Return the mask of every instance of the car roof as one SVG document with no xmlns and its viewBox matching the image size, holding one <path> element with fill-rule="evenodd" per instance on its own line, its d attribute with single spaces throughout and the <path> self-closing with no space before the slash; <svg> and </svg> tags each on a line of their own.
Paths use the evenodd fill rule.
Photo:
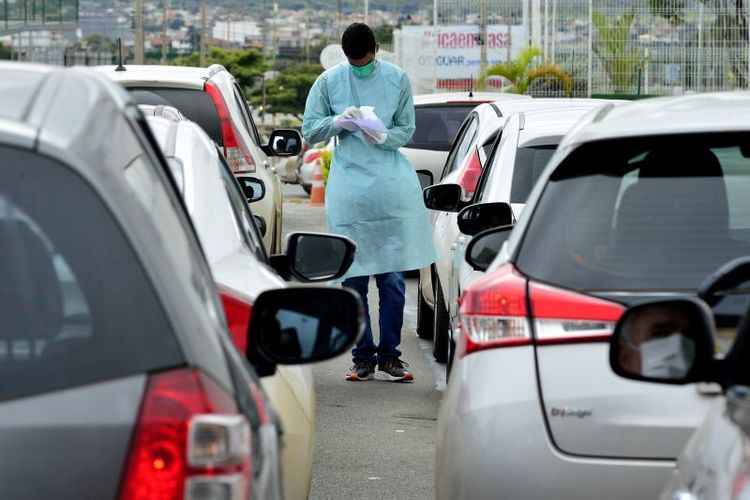
<svg viewBox="0 0 750 500">
<path fill-rule="evenodd" d="M 0 92 L 0 109 L 9 107 L 11 99 L 23 98 L 26 102 L 24 112 L 15 116 L 0 116 L 0 142 L 28 148 L 43 150 L 75 167 L 86 168 L 87 161 L 101 158 L 102 151 L 108 147 L 107 141 L 114 143 L 116 139 L 109 134 L 100 136 L 99 141 L 84 140 L 75 133 L 93 129 L 106 130 L 112 128 L 111 113 L 122 113 L 130 103 L 125 90 L 89 69 L 53 67 L 13 62 L 0 62 L 0 71 L 4 81 L 12 81 L 30 73 L 37 73 L 43 76 L 39 84 L 17 92 Z"/>
<path fill-rule="evenodd" d="M 473 92 L 466 91 L 462 92 L 440 93 L 414 95 L 413 100 L 415 105 L 446 104 L 474 104 L 478 105 L 485 102 L 499 102 L 521 100 L 529 100 L 529 96 L 508 93 L 494 92 Z"/>
<path fill-rule="evenodd" d="M 94 68 L 99 72 L 104 73 L 113 80 L 121 84 L 132 86 L 143 84 L 181 88 L 202 89 L 207 81 L 219 71 L 226 71 L 221 65 L 214 65 L 208 68 L 180 66 L 138 65 L 126 65 L 124 71 L 117 71 L 115 66 L 101 66 Z"/>
<path fill-rule="evenodd" d="M 503 115 L 506 116 L 515 113 L 543 110 L 585 108 L 591 109 L 601 107 L 607 104 L 623 104 L 629 102 L 622 100 L 587 98 L 535 98 L 530 100 L 520 101 L 498 101 L 494 103 Z"/>
<path fill-rule="evenodd" d="M 562 137 L 568 133 L 576 123 L 580 121 L 586 114 L 591 112 L 592 107 L 588 106 L 579 106 L 575 107 L 537 110 L 521 113 L 519 114 L 520 124 L 519 148 L 545 137 Z"/>
<path fill-rule="evenodd" d="M 656 98 L 633 102 L 624 106 L 608 107 L 597 113 L 592 113 L 590 117 L 567 136 L 564 142 L 570 144 L 629 137 L 659 135 L 698 133 L 712 133 L 736 131 L 750 131 L 750 92 L 743 91 L 706 94 L 698 94 L 678 97 Z"/>
</svg>

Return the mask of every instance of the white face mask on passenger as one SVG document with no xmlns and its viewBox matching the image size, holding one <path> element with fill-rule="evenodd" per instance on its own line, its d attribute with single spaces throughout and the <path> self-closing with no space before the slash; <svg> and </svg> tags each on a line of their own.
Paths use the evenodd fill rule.
<svg viewBox="0 0 750 500">
<path fill-rule="evenodd" d="M 682 378 L 686 376 L 695 354 L 695 346 L 693 341 L 687 338 L 680 332 L 676 332 L 666 337 L 655 338 L 642 343 L 639 348 L 641 356 L 641 372 L 643 376 L 654 378 Z"/>
</svg>

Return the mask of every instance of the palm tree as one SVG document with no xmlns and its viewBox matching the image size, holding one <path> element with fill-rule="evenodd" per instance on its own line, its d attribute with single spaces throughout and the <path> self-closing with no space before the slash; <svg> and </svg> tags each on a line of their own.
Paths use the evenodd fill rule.
<svg viewBox="0 0 750 500">
<path fill-rule="evenodd" d="M 512 85 L 510 91 L 516 93 L 523 94 L 527 93 L 531 84 L 537 80 L 550 79 L 559 81 L 566 95 L 571 96 L 573 83 L 572 76 L 559 65 L 545 62 L 536 65 L 533 60 L 542 55 L 542 51 L 536 47 L 526 47 L 516 58 L 504 63 L 500 63 L 492 66 L 483 74 L 481 79 L 482 85 L 489 76 L 501 76 L 510 81 Z"/>
<path fill-rule="evenodd" d="M 644 63 L 644 55 L 640 49 L 632 46 L 630 39 L 630 33 L 636 15 L 632 9 L 618 17 L 607 16 L 599 11 L 593 11 L 593 20 L 598 36 L 593 48 L 595 53 L 601 62 L 616 92 L 621 93 L 631 92 L 637 81 L 638 73 Z"/>
</svg>

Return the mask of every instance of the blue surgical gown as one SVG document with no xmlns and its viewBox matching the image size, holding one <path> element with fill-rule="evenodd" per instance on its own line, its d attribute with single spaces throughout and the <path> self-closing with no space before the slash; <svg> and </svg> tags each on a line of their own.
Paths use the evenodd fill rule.
<svg viewBox="0 0 750 500">
<path fill-rule="evenodd" d="M 419 180 L 411 164 L 398 150 L 411 139 L 415 129 L 415 114 L 410 83 L 404 71 L 389 62 L 377 61 L 375 71 L 369 77 L 361 78 L 354 75 L 348 63 L 342 63 L 324 72 L 311 88 L 306 104 L 302 132 L 307 141 L 314 144 L 338 136 L 339 142 L 334 152 L 326 190 L 326 212 L 329 231 L 350 237 L 357 245 L 355 259 L 346 277 L 366 276 L 417 269 L 428 266 L 437 259 L 432 240 L 432 233 L 427 210 L 424 204 Z M 371 106 L 388 129 L 386 142 L 378 145 L 368 144 L 361 132 L 352 133 L 334 126 L 334 118 L 350 106 Z"/>
</svg>

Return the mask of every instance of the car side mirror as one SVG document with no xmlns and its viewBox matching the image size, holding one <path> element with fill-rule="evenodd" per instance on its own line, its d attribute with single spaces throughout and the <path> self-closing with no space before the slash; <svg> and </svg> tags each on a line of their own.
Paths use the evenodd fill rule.
<svg viewBox="0 0 750 500">
<path fill-rule="evenodd" d="M 490 229 L 477 234 L 467 245 L 465 256 L 467 263 L 475 270 L 484 272 L 488 269 L 499 253 L 503 245 L 510 236 L 513 225 Z"/>
<path fill-rule="evenodd" d="M 248 358 L 252 359 L 256 353 L 273 363 L 291 365 L 311 363 L 331 359 L 349 350 L 362 333 L 364 322 L 364 309 L 358 296 L 348 289 L 324 287 L 294 287 L 266 291 L 258 296 L 253 307 L 253 315 L 248 334 L 248 339 L 257 339 L 248 346 Z"/>
<path fill-rule="evenodd" d="M 299 132 L 293 129 L 279 129 L 272 132 L 268 144 L 264 149 L 267 155 L 281 157 L 289 157 L 299 155 L 302 145 L 302 138 Z"/>
<path fill-rule="evenodd" d="M 696 382 L 712 382 L 710 374 L 715 352 L 714 343 L 715 328 L 711 309 L 700 299 L 683 298 L 678 299 L 653 301 L 630 307 L 618 321 L 610 341 L 610 365 L 616 374 L 627 379 L 668 384 L 686 384 Z"/>
<path fill-rule="evenodd" d="M 434 184 L 434 177 L 431 171 L 427 170 L 418 170 L 416 171 L 422 190 Z"/>
<path fill-rule="evenodd" d="M 425 188 L 423 191 L 425 205 L 428 209 L 446 212 L 458 212 L 462 207 L 462 188 L 457 184 L 438 184 Z"/>
<path fill-rule="evenodd" d="M 266 191 L 265 183 L 261 179 L 244 175 L 237 178 L 248 203 L 256 202 L 261 200 L 265 197 Z"/>
<path fill-rule="evenodd" d="M 261 237 L 265 237 L 267 230 L 267 225 L 264 218 L 260 216 L 256 215 L 253 215 L 254 220 L 259 232 L 261 236 Z"/>
<path fill-rule="evenodd" d="M 471 205 L 463 209 L 458 215 L 457 223 L 461 232 L 467 235 L 475 235 L 485 230 L 497 227 L 512 225 L 514 221 L 513 212 L 510 204 L 503 202 L 496 202 Z"/>
<path fill-rule="evenodd" d="M 284 254 L 271 256 L 270 264 L 285 279 L 295 278 L 300 281 L 309 283 L 329 281 L 341 278 L 348 270 L 353 262 L 356 249 L 356 244 L 351 240 L 343 236 L 332 234 L 300 232 L 288 235 L 286 250 Z"/>
</svg>

